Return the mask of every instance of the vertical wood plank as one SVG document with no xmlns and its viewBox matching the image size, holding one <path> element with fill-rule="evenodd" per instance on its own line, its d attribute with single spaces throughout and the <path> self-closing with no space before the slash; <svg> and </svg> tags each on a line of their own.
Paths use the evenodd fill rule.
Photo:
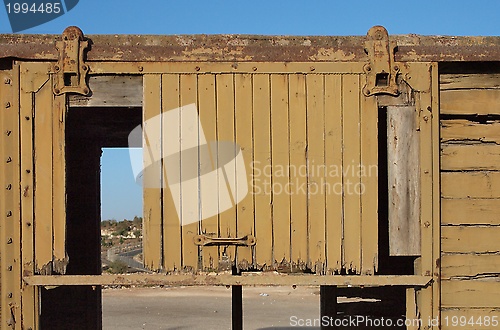
<svg viewBox="0 0 500 330">
<path fill-rule="evenodd" d="M 161 188 L 162 180 L 161 157 L 162 153 L 161 146 L 161 121 L 160 117 L 162 109 L 161 106 L 161 75 L 144 75 L 144 84 L 143 131 L 144 137 L 143 145 L 144 167 L 143 183 L 144 215 L 143 235 L 144 249 L 144 262 L 147 267 L 152 270 L 159 270 L 162 266 L 162 203 Z"/>
<path fill-rule="evenodd" d="M 433 156 L 432 126 L 431 121 L 432 115 L 431 108 L 432 104 L 431 85 L 429 80 L 427 92 L 422 92 L 416 100 L 416 107 L 419 112 L 420 136 L 420 201 L 421 207 L 420 211 L 421 241 L 421 266 L 420 271 L 422 275 L 433 276 L 434 263 L 433 228 Z M 431 318 L 435 317 L 434 312 L 439 307 L 435 305 L 434 294 L 436 281 L 431 286 L 421 290 L 421 303 L 419 307 L 423 319 Z M 429 66 L 426 62 L 420 65 L 420 72 L 429 72 Z M 426 79 L 431 79 L 429 74 Z"/>
<path fill-rule="evenodd" d="M 360 163 L 360 85 L 359 75 L 345 75 L 343 78 L 343 151 L 343 177 L 344 189 L 343 193 L 344 203 L 344 264 L 346 269 L 359 273 L 360 269 L 361 249 L 361 226 L 360 221 L 361 215 L 360 186 L 360 178 L 358 174 L 358 167 Z"/>
<path fill-rule="evenodd" d="M 308 144 L 307 148 L 308 172 L 308 213 L 309 261 L 311 269 L 318 274 L 324 272 L 324 263 L 326 251 L 325 216 L 325 176 L 327 172 L 325 164 L 325 141 L 324 79 L 324 75 L 310 74 L 306 76 L 307 104 L 307 126 Z"/>
<path fill-rule="evenodd" d="M 35 258 L 34 251 L 34 227 L 36 227 L 34 216 L 34 183 L 33 130 L 35 90 L 32 85 L 31 69 L 33 69 L 35 75 L 40 74 L 36 67 L 21 67 L 21 86 L 19 103 L 20 107 L 19 111 L 20 121 L 19 125 L 20 129 L 20 184 L 21 188 L 20 203 L 20 221 L 17 226 L 17 233 L 11 239 L 13 245 L 13 241 L 21 242 L 20 250 L 21 254 L 21 266 L 22 274 L 32 274 L 36 271 L 34 262 Z M 34 287 L 30 287 L 22 291 L 21 302 L 23 323 L 27 326 L 33 326 L 37 315 L 36 310 L 38 306 L 35 305 L 37 291 Z M 42 246 L 42 255 L 51 257 L 52 251 L 52 243 L 47 246 Z M 50 263 L 48 267 L 50 269 Z"/>
<path fill-rule="evenodd" d="M 389 250 L 391 256 L 420 256 L 420 195 L 419 136 L 417 130 L 415 106 L 396 107 L 390 105 L 387 109 L 388 170 L 389 202 L 388 216 L 389 220 Z"/>
<path fill-rule="evenodd" d="M 221 74 L 216 76 L 217 102 L 217 139 L 219 142 L 224 141 L 235 141 L 234 104 L 234 76 L 231 74 Z M 219 203 L 221 212 L 219 216 L 219 233 L 221 237 L 228 238 L 233 238 L 237 236 L 236 227 L 236 208 L 232 207 L 224 211 L 223 203 L 227 202 L 227 193 L 230 189 L 228 182 L 235 182 L 235 177 L 226 173 L 223 177 L 219 176 Z M 219 266 L 228 271 L 230 267 L 235 260 L 235 253 L 236 251 L 234 246 L 224 246 L 220 248 L 219 254 L 224 263 Z M 217 163 L 219 166 L 223 166 L 224 160 L 222 156 L 221 149 L 217 153 L 218 158 Z M 234 204 L 234 200 L 230 202 Z"/>
<path fill-rule="evenodd" d="M 255 256 L 257 267 L 266 269 L 271 267 L 273 261 L 272 248 L 272 210 L 271 205 L 272 201 L 268 185 L 273 181 L 270 175 L 271 159 L 271 149 L 270 140 L 271 124 L 270 94 L 270 76 L 267 74 L 254 74 L 253 95 L 253 109 L 254 161 L 252 168 L 252 193 L 254 194 L 255 212 L 255 234 L 257 241 L 255 249 L 256 256 Z"/>
<path fill-rule="evenodd" d="M 362 269 L 362 273 L 368 275 L 373 275 L 378 268 L 377 261 L 378 263 L 378 109 L 376 99 L 372 97 L 363 97 L 361 105 L 361 167 L 360 171 L 362 195 L 361 196 L 361 217 Z"/>
<path fill-rule="evenodd" d="M 52 214 L 53 207 L 52 203 L 53 199 L 52 191 L 53 187 L 53 149 L 53 135 L 52 131 L 53 121 L 53 96 L 51 84 L 47 84 L 34 95 L 34 155 L 36 161 L 34 165 L 35 175 L 34 197 L 35 237 L 35 267 L 42 275 L 49 275 L 52 273 L 53 231 Z M 63 221 L 66 219 L 57 219 Z M 27 104 L 22 106 L 30 106 Z"/>
<path fill-rule="evenodd" d="M 271 77 L 271 128 L 272 172 L 273 180 L 270 188 L 273 208 L 273 240 L 274 260 L 278 265 L 286 265 L 290 257 L 290 200 L 289 195 L 286 190 L 289 186 L 288 167 L 289 169 L 289 148 L 288 129 L 289 125 L 288 110 L 288 79 L 287 75 L 272 74 Z"/>
<path fill-rule="evenodd" d="M 190 150 L 195 144 L 199 149 L 201 137 L 197 110 L 195 118 L 190 114 L 186 115 L 181 110 L 181 138 L 180 142 L 181 156 L 181 197 L 182 207 L 181 211 L 182 235 L 182 250 L 183 266 L 185 270 L 194 271 L 198 270 L 198 259 L 199 251 L 198 246 L 194 244 L 194 238 L 199 232 L 199 221 L 191 222 L 191 219 L 199 219 L 200 215 L 199 176 L 199 156 L 190 154 Z M 182 108 L 194 103 L 197 108 L 197 76 L 193 74 L 180 75 L 180 101 Z M 191 174 L 193 170 L 197 171 L 196 180 L 193 179 Z M 196 141 L 193 145 L 192 141 Z"/>
<path fill-rule="evenodd" d="M 162 194 L 163 208 L 162 212 L 163 222 L 163 240 L 164 266 L 166 271 L 181 270 L 182 265 L 181 258 L 181 223 L 175 205 L 181 205 L 180 195 L 171 191 L 167 181 L 167 184 L 163 184 Z M 166 156 L 169 150 L 175 150 L 180 153 L 180 118 L 179 114 L 171 115 L 175 118 L 172 121 L 170 116 L 166 116 L 164 112 L 175 111 L 180 106 L 179 83 L 179 75 L 175 74 L 162 74 L 162 97 L 161 101 L 163 110 L 161 122 L 162 128 L 167 127 L 177 127 L 177 130 L 173 129 L 162 129 L 162 154 Z M 167 167 L 165 162 L 162 167 L 163 175 L 163 180 L 167 179 Z M 180 167 L 176 169 L 180 176 Z"/>
<path fill-rule="evenodd" d="M 215 75 L 211 74 L 198 75 L 198 99 L 200 120 L 209 146 L 211 141 L 217 141 L 217 119 L 216 98 Z M 205 214 L 209 212 L 207 208 L 212 205 L 205 205 L 208 201 L 202 197 L 202 213 L 201 232 L 208 236 L 215 237 L 219 237 L 219 215 L 217 214 L 206 218 Z M 203 266 L 203 270 L 208 271 L 213 271 L 218 269 L 219 255 L 219 248 L 216 246 L 204 246 L 201 250 Z M 218 204 L 218 188 L 217 183 L 219 178 L 215 177 L 215 184 L 205 188 L 201 181 L 201 189 L 208 189 L 215 191 L 214 202 Z M 218 167 L 218 161 L 217 157 L 213 157 L 213 150 L 209 150 L 210 154 L 210 171 L 215 171 Z"/>
<path fill-rule="evenodd" d="M 52 114 L 52 167 L 53 179 L 52 183 L 53 209 L 52 211 L 53 215 L 53 269 L 56 273 L 63 274 L 66 272 L 66 268 L 68 261 L 68 257 L 66 251 L 66 154 L 65 145 L 66 137 L 65 128 L 67 108 L 65 95 L 54 97 Z"/>
<path fill-rule="evenodd" d="M 289 98 L 290 150 L 290 169 L 291 167 L 290 181 L 292 193 L 290 196 L 291 210 L 290 224 L 291 238 L 291 256 L 292 266 L 302 270 L 306 269 L 308 257 L 307 198 L 307 174 L 305 170 L 307 168 L 306 157 L 307 150 L 306 117 L 306 83 L 305 75 L 301 74 L 293 74 L 289 76 Z"/>
<path fill-rule="evenodd" d="M 325 78 L 325 162 L 327 170 L 326 181 L 327 192 L 326 193 L 326 239 L 327 249 L 326 253 L 327 265 L 327 273 L 332 274 L 340 271 L 342 267 L 342 237 L 343 215 L 342 182 L 342 147 L 343 143 L 342 128 L 342 75 L 327 75 Z"/>
<path fill-rule="evenodd" d="M 247 164 L 251 164 L 253 160 L 253 147 L 252 143 L 253 139 L 252 112 L 252 75 L 248 74 L 237 74 L 235 77 L 235 121 L 236 143 L 240 146 L 247 170 L 251 170 Z M 239 202 L 236 209 L 237 214 L 237 237 L 243 237 L 249 234 L 254 235 L 255 230 L 254 225 L 254 213 L 253 209 L 254 201 L 252 193 L 248 193 L 244 199 Z M 238 268 L 247 269 L 253 264 L 253 247 L 237 247 L 237 262 Z M 249 182 L 250 175 L 243 176 L 243 173 L 237 172 L 237 186 L 246 185 L 251 188 L 251 182 Z M 241 200 L 240 196 L 237 196 L 236 200 Z M 247 182 L 239 182 L 245 180 Z"/>
<path fill-rule="evenodd" d="M 433 294 L 432 300 L 433 302 L 433 316 L 442 320 L 441 309 L 441 281 L 437 280 L 441 277 L 441 233 L 440 229 L 441 221 L 441 195 L 440 156 L 440 122 L 439 77 L 438 63 L 429 64 L 428 69 L 430 71 L 431 103 L 432 116 L 431 114 L 433 160 L 432 169 L 432 182 L 433 218 L 432 222 L 433 232 L 433 248 L 432 252 L 433 256 L 433 276 L 435 280 L 432 286 Z"/>
</svg>

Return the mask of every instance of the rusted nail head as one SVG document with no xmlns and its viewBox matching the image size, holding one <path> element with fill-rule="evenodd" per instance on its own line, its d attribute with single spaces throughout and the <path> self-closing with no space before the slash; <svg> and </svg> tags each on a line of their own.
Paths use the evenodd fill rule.
<svg viewBox="0 0 500 330">
<path fill-rule="evenodd" d="M 55 94 L 60 94 L 60 90 L 56 88 L 57 89 L 54 89 Z"/>
<path fill-rule="evenodd" d="M 13 294 L 12 293 L 8 293 L 8 298 L 12 298 L 13 296 Z"/>
<path fill-rule="evenodd" d="M 56 72 L 59 72 L 60 71 L 60 67 L 56 65 L 54 68 Z"/>
<path fill-rule="evenodd" d="M 310 69 L 310 71 L 315 71 L 315 67 L 311 66 Z"/>
<path fill-rule="evenodd" d="M 6 102 L 5 104 L 5 108 L 9 108 L 11 105 L 11 103 L 10 102 Z"/>
<path fill-rule="evenodd" d="M 252 69 L 253 71 L 257 71 L 257 67 L 253 67 Z"/>
<path fill-rule="evenodd" d="M 88 67 L 86 65 L 82 65 L 82 70 L 87 70 Z"/>
<path fill-rule="evenodd" d="M 139 72 L 142 72 L 144 70 L 143 66 L 139 66 L 138 69 Z"/>
<path fill-rule="evenodd" d="M 89 89 L 88 88 L 84 88 L 83 90 L 84 94 L 88 94 L 89 93 Z"/>
<path fill-rule="evenodd" d="M 195 69 L 195 71 L 200 71 L 201 68 L 198 66 L 196 66 Z"/>
<path fill-rule="evenodd" d="M 8 271 L 12 271 L 13 267 L 9 265 L 8 268 L 7 266 Z"/>
<path fill-rule="evenodd" d="M 5 78 L 4 81 L 5 84 L 10 84 L 11 80 L 9 78 Z"/>
</svg>

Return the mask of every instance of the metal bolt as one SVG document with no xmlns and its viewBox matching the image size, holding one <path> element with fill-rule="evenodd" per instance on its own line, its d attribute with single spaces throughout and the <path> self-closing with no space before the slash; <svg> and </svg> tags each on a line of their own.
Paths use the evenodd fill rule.
<svg viewBox="0 0 500 330">
<path fill-rule="evenodd" d="M 138 69 L 139 72 L 142 72 L 144 70 L 143 66 L 139 66 Z"/>
<path fill-rule="evenodd" d="M 315 71 L 315 67 L 311 66 L 310 69 L 310 71 Z"/>
<path fill-rule="evenodd" d="M 10 102 L 6 102 L 5 104 L 5 108 L 9 108 L 11 105 L 11 103 Z"/>
<path fill-rule="evenodd" d="M 89 93 L 89 89 L 88 88 L 84 88 L 83 90 L 84 94 L 88 94 Z"/>
<path fill-rule="evenodd" d="M 195 69 L 195 71 L 200 71 L 201 68 L 198 66 L 196 66 Z"/>
<path fill-rule="evenodd" d="M 30 120 L 30 117 L 29 116 L 25 116 L 26 121 L 27 120 Z"/>
<path fill-rule="evenodd" d="M 257 67 L 253 67 L 252 69 L 253 71 L 257 71 Z"/>
<path fill-rule="evenodd" d="M 8 130 L 4 133 L 8 136 L 10 136 L 12 132 L 11 130 Z"/>
<path fill-rule="evenodd" d="M 430 226 L 430 224 L 427 220 L 424 224 L 425 228 L 431 227 Z"/>
<path fill-rule="evenodd" d="M 9 156 L 6 160 L 6 163 L 8 163 L 12 162 L 12 158 L 10 157 Z"/>
<path fill-rule="evenodd" d="M 12 189 L 12 185 L 10 184 L 9 183 L 6 187 L 7 190 L 11 190 Z"/>
<path fill-rule="evenodd" d="M 12 298 L 13 296 L 13 294 L 12 293 L 8 293 L 8 298 Z"/>
<path fill-rule="evenodd" d="M 6 215 L 7 217 L 11 217 L 12 215 L 12 211 L 9 210 Z"/>
<path fill-rule="evenodd" d="M 31 172 L 30 169 L 26 169 L 26 173 L 30 174 L 29 173 Z"/>
<path fill-rule="evenodd" d="M 371 92 L 370 90 L 366 90 L 366 94 L 368 95 L 372 93 Z"/>
<path fill-rule="evenodd" d="M 84 71 L 88 69 L 89 68 L 85 65 L 82 65 L 82 70 L 84 70 Z"/>
<path fill-rule="evenodd" d="M 54 68 L 56 72 L 59 72 L 60 71 L 60 67 L 56 65 Z"/>
<path fill-rule="evenodd" d="M 432 107 L 430 106 L 428 106 L 427 109 L 429 112 L 432 112 Z"/>
<path fill-rule="evenodd" d="M 367 65 L 369 66 L 366 66 L 366 71 L 370 72 L 371 70 L 371 66 Z"/>
<path fill-rule="evenodd" d="M 427 117 L 429 116 L 424 116 L 423 118 L 425 122 L 427 122 L 429 118 Z"/>
<path fill-rule="evenodd" d="M 7 267 L 8 271 L 12 271 L 13 267 L 11 266 L 9 266 Z"/>
<path fill-rule="evenodd" d="M 12 238 L 8 238 L 7 243 L 8 244 L 12 244 L 13 241 Z"/>
<path fill-rule="evenodd" d="M 56 88 L 57 89 L 54 89 L 55 94 L 60 94 L 60 90 Z"/>
<path fill-rule="evenodd" d="M 394 71 L 399 71 L 399 67 L 398 66 L 394 66 Z"/>
<path fill-rule="evenodd" d="M 4 81 L 5 84 L 10 84 L 11 82 L 10 78 L 5 78 Z"/>
<path fill-rule="evenodd" d="M 31 222 L 27 222 L 26 224 L 29 228 L 31 226 Z"/>
</svg>

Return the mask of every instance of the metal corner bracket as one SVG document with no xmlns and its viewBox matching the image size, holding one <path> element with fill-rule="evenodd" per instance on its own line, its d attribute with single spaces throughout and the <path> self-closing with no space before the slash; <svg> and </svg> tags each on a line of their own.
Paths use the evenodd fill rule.
<svg viewBox="0 0 500 330">
<path fill-rule="evenodd" d="M 397 96 L 399 93 L 398 85 L 396 79 L 400 70 L 399 66 L 395 63 L 394 56 L 397 46 L 395 42 L 389 40 L 389 36 L 387 30 L 381 26 L 374 26 L 368 31 L 365 43 L 365 49 L 369 58 L 369 63 L 364 66 L 364 70 L 366 74 L 366 84 L 363 89 L 364 96 L 372 96 L 382 94 Z"/>
<path fill-rule="evenodd" d="M 87 82 L 87 75 L 89 71 L 89 66 L 84 61 L 85 50 L 89 47 L 89 41 L 84 38 L 83 33 L 77 26 L 70 26 L 64 30 L 61 41 L 56 41 L 56 47 L 59 52 L 59 61 L 53 66 L 54 80 L 54 84 L 53 91 L 55 95 L 61 95 L 67 93 L 74 93 L 83 95 L 87 95 L 91 92 Z"/>
</svg>

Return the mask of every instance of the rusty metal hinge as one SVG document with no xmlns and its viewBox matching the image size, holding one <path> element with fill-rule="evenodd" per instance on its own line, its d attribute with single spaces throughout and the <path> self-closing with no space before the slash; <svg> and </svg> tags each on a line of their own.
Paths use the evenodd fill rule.
<svg viewBox="0 0 500 330">
<path fill-rule="evenodd" d="M 252 246 L 256 244 L 256 239 L 253 235 L 249 235 L 239 238 L 226 238 L 212 237 L 205 235 L 198 235 L 194 237 L 194 241 L 195 245 L 202 246 L 212 246 L 227 245 L 248 246 Z"/>
<path fill-rule="evenodd" d="M 84 60 L 85 50 L 89 47 L 89 42 L 84 39 L 83 33 L 77 26 L 70 26 L 64 30 L 61 41 L 56 41 L 56 47 L 59 52 L 59 61 L 53 66 L 54 78 L 54 86 L 53 90 L 55 95 L 61 95 L 65 93 L 72 93 L 88 95 L 90 91 L 87 81 L 87 74 L 89 71 L 89 67 Z"/>
<path fill-rule="evenodd" d="M 381 26 L 374 26 L 367 32 L 367 39 L 365 43 L 365 50 L 369 57 L 370 63 L 364 66 L 364 70 L 366 74 L 367 81 L 363 90 L 364 96 L 371 96 L 381 94 L 387 94 L 395 96 L 399 94 L 398 86 L 396 79 L 400 69 L 395 63 L 394 56 L 395 50 L 397 46 L 395 42 L 390 42 L 387 30 Z"/>
</svg>

